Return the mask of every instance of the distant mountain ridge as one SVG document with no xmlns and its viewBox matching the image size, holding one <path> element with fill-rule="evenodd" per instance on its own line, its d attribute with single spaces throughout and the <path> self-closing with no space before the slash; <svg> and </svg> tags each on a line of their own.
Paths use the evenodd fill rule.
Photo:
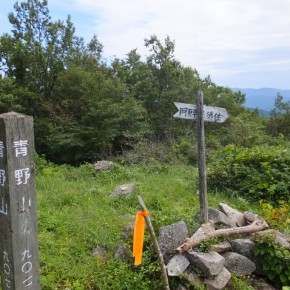
<svg viewBox="0 0 290 290">
<path fill-rule="evenodd" d="M 268 111 L 272 110 L 274 107 L 274 103 L 278 93 L 282 96 L 283 96 L 283 102 L 285 102 L 290 101 L 290 89 L 286 89 L 266 88 L 257 89 L 247 88 L 233 88 L 231 89 L 235 92 L 240 91 L 244 94 L 246 95 L 245 107 L 250 108 L 258 108 L 259 110 Z"/>
</svg>

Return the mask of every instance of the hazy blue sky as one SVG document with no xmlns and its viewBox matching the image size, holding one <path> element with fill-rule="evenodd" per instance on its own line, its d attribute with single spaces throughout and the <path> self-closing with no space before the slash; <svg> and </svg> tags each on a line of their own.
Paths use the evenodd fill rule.
<svg viewBox="0 0 290 290">
<path fill-rule="evenodd" d="M 52 18 L 65 20 L 67 15 L 71 15 L 78 36 L 82 36 L 87 42 L 95 33 L 104 47 L 103 56 L 109 59 L 115 56 L 122 58 L 131 50 L 137 48 L 139 53 L 143 56 L 149 55 L 149 51 L 144 47 L 144 39 L 156 34 L 159 39 L 163 41 L 167 35 L 176 42 L 175 56 L 184 65 L 196 68 L 202 77 L 209 75 L 216 84 L 229 87 L 252 88 L 271 87 L 283 89 L 290 89 L 290 0 L 48 0 L 48 5 Z M 14 0 L 0 0 L 0 34 L 10 31 L 11 27 L 7 19 L 7 13 L 13 11 Z"/>
</svg>

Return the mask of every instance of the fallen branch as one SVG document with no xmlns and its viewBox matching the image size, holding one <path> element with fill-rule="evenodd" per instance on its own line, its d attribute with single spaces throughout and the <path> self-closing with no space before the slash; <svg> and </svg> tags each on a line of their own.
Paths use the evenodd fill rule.
<svg viewBox="0 0 290 290">
<path fill-rule="evenodd" d="M 229 228 L 225 229 L 221 229 L 213 231 L 206 232 L 204 235 L 190 238 L 186 238 L 183 244 L 176 249 L 177 252 L 181 253 L 186 252 L 197 246 L 204 240 L 210 239 L 216 237 L 226 236 L 230 236 L 238 234 L 246 234 L 261 231 L 269 228 L 268 224 L 266 223 L 264 219 L 255 214 L 248 212 L 244 212 L 244 217 L 248 222 L 252 222 L 248 226 Z"/>
</svg>

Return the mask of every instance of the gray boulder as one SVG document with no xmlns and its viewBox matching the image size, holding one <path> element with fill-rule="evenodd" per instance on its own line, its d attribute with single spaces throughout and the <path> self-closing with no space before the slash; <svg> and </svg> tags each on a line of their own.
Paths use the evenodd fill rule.
<svg viewBox="0 0 290 290">
<path fill-rule="evenodd" d="M 255 244 L 252 240 L 248 239 L 236 239 L 229 241 L 229 242 L 232 248 L 233 252 L 239 253 L 239 254 L 244 256 L 251 260 L 251 261 L 255 260 L 255 256 L 253 252 L 253 247 L 254 249 Z"/>
<path fill-rule="evenodd" d="M 107 249 L 104 247 L 98 246 L 94 249 L 93 250 L 92 255 L 96 257 L 103 257 L 107 255 Z"/>
<path fill-rule="evenodd" d="M 130 254 L 128 249 L 123 245 L 119 245 L 116 250 L 114 254 L 114 258 L 117 260 L 122 261 L 127 261 L 131 255 Z"/>
<path fill-rule="evenodd" d="M 208 210 L 208 218 L 209 220 L 213 220 L 215 224 L 220 225 L 227 227 L 236 227 L 236 225 L 234 221 L 233 221 L 227 216 L 222 212 L 213 208 L 209 207 Z"/>
<path fill-rule="evenodd" d="M 219 210 L 228 216 L 236 225 L 240 227 L 242 226 L 246 226 L 247 224 L 246 220 L 245 219 L 243 214 L 235 209 L 234 209 L 226 204 L 222 203 L 220 203 L 219 206 Z"/>
<path fill-rule="evenodd" d="M 199 285 L 199 286 L 203 285 L 203 282 L 199 276 L 193 268 L 194 267 L 189 266 L 183 274 L 182 276 L 181 283 L 185 285 Z"/>
<path fill-rule="evenodd" d="M 185 254 L 176 254 L 169 262 L 166 266 L 167 270 L 168 276 L 178 276 L 182 274 L 187 268 L 190 264 L 190 263 L 186 257 Z"/>
<path fill-rule="evenodd" d="M 205 277 L 211 278 L 214 276 L 218 275 L 222 270 L 224 266 L 225 260 L 222 256 L 215 252 L 205 253 L 201 252 L 189 251 L 186 255 L 190 263 L 200 269 Z"/>
<path fill-rule="evenodd" d="M 216 276 L 212 279 L 205 279 L 205 283 L 207 287 L 207 290 L 219 290 L 224 289 L 224 288 L 227 284 L 231 278 L 231 274 L 224 266 L 222 270 L 217 276 Z"/>
<path fill-rule="evenodd" d="M 134 233 L 135 222 L 130 222 L 123 228 L 122 232 L 123 232 L 121 236 L 122 241 L 123 240 L 128 238 L 133 237 Z"/>
<path fill-rule="evenodd" d="M 163 256 L 168 255 L 166 256 L 171 255 L 175 253 L 175 249 L 182 244 L 185 238 L 188 237 L 188 229 L 184 221 L 181 221 L 167 226 L 161 227 L 159 230 L 159 235 L 158 242 L 161 252 Z"/>
<path fill-rule="evenodd" d="M 241 276 L 248 275 L 252 274 L 256 269 L 256 267 L 254 263 L 246 257 L 234 252 L 227 252 L 227 253 L 220 254 L 225 258 L 225 262 L 224 266 L 228 269 L 228 271 L 236 273 L 237 276 Z"/>
<path fill-rule="evenodd" d="M 130 197 L 133 192 L 135 188 L 135 184 L 131 183 L 129 184 L 125 184 L 117 186 L 113 192 L 108 196 L 112 198 L 120 196 L 125 196 Z"/>
<path fill-rule="evenodd" d="M 93 164 L 97 172 L 98 171 L 103 171 L 107 170 L 113 165 L 115 164 L 111 161 L 101 160 L 102 161 L 97 161 L 97 162 Z"/>
<path fill-rule="evenodd" d="M 223 252 L 231 251 L 232 249 L 231 244 L 227 241 L 223 241 L 225 242 L 222 242 L 218 244 L 213 245 L 210 247 L 210 251 L 213 251 L 219 253 L 225 253 Z"/>
<path fill-rule="evenodd" d="M 253 250 L 255 244 L 252 240 L 248 239 L 234 239 L 236 240 L 231 240 L 230 243 L 233 250 L 233 252 L 235 252 L 250 259 L 254 264 L 255 262 L 256 270 L 253 272 L 258 275 L 266 276 L 265 272 L 263 270 L 261 261 L 254 255 Z"/>
</svg>

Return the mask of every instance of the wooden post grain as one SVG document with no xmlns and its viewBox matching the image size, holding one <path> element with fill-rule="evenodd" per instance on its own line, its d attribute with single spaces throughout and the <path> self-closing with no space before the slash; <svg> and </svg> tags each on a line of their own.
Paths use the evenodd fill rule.
<svg viewBox="0 0 290 290">
<path fill-rule="evenodd" d="M 0 230 L 1 234 L 0 253 L 2 290 L 40 290 L 38 243 L 38 235 L 36 205 L 36 197 L 34 163 L 34 145 L 33 118 L 31 117 L 12 112 L 10 113 L 0 114 Z"/>
<path fill-rule="evenodd" d="M 155 235 L 153 227 L 150 220 L 149 216 L 145 216 L 144 219 L 145 217 L 146 224 L 149 231 L 150 235 L 155 251 L 157 255 L 159 264 L 161 269 L 162 278 L 164 287 L 165 290 L 170 290 L 168 278 L 166 269 L 162 253 L 161 252 L 157 239 Z M 138 199 L 141 207 L 143 211 L 147 210 L 146 206 L 141 196 L 139 195 L 138 194 Z"/>
<path fill-rule="evenodd" d="M 207 194 L 206 171 L 206 166 L 205 143 L 204 120 L 204 113 L 203 106 L 204 108 L 203 99 L 203 92 L 198 90 L 196 106 L 197 110 L 197 130 L 198 152 L 198 160 L 199 182 L 199 191 L 200 205 L 200 209 L 202 214 L 203 222 L 206 223 L 208 222 L 208 207 Z"/>
</svg>

